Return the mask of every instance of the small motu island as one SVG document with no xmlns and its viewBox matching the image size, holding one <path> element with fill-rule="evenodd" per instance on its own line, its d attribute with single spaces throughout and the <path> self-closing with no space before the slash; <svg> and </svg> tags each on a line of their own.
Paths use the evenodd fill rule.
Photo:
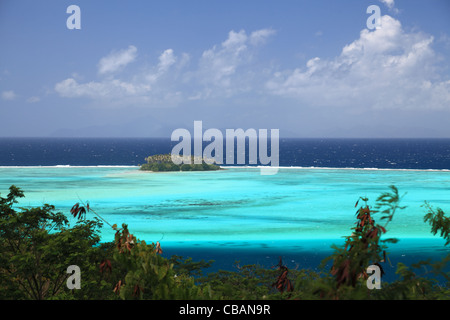
<svg viewBox="0 0 450 320">
<path fill-rule="evenodd" d="M 205 159 L 201 158 L 201 164 L 199 163 L 200 161 L 193 156 L 191 156 L 191 161 L 188 163 L 175 164 L 172 160 L 171 154 L 160 154 L 156 155 L 152 155 L 144 159 L 147 163 L 141 165 L 139 169 L 146 171 L 158 172 L 177 171 L 208 171 L 219 170 L 222 168 L 214 163 L 208 163 L 214 161 L 209 161 L 205 162 Z"/>
</svg>

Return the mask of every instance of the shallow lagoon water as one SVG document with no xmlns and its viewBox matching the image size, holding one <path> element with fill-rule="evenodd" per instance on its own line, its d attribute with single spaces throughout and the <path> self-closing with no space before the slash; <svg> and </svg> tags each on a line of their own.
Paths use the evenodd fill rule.
<svg viewBox="0 0 450 320">
<path fill-rule="evenodd" d="M 140 239 L 149 242 L 160 241 L 166 255 L 174 254 L 208 260 L 214 259 L 217 267 L 229 267 L 238 259 L 240 264 L 251 263 L 275 265 L 280 255 L 289 266 L 315 267 L 327 255 L 331 253 L 330 245 L 342 243 L 343 237 L 350 234 L 355 221 L 355 203 L 360 196 L 366 196 L 373 206 L 378 195 L 389 190 L 389 185 L 395 185 L 404 196 L 402 204 L 408 208 L 397 212 L 393 220 L 389 225 L 386 237 L 395 237 L 401 240 L 389 248 L 393 263 L 427 257 L 439 257 L 449 252 L 441 238 L 430 233 L 430 226 L 422 221 L 426 211 L 422 206 L 425 200 L 450 213 L 450 171 L 421 170 L 334 169 L 318 168 L 280 168 L 276 175 L 261 175 L 259 168 L 229 168 L 225 170 L 210 172 L 183 172 L 157 173 L 143 172 L 134 166 L 109 166 L 87 167 L 57 166 L 53 167 L 0 167 L 0 191 L 3 197 L 7 194 L 9 186 L 13 184 L 21 188 L 26 194 L 17 206 L 40 206 L 46 203 L 55 205 L 56 209 L 70 216 L 70 209 L 76 202 L 89 201 L 91 208 L 111 224 L 128 224 L 130 231 Z M 102 241 L 112 241 L 115 233 L 105 224 L 102 230 Z"/>
</svg>

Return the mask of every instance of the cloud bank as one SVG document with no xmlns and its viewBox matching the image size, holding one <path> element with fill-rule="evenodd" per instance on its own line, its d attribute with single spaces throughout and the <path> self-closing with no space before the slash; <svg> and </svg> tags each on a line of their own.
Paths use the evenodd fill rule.
<svg viewBox="0 0 450 320">
<path fill-rule="evenodd" d="M 137 47 L 130 45 L 127 49 L 121 50 L 117 52 L 113 52 L 106 56 L 100 59 L 98 66 L 98 70 L 99 74 L 106 74 L 115 72 L 119 70 L 135 60 L 137 53 Z"/>
<path fill-rule="evenodd" d="M 314 106 L 324 106 L 387 109 L 391 108 L 408 109 L 441 109 L 449 107 L 450 97 L 450 82 L 438 79 L 436 68 L 437 57 L 432 48 L 434 37 L 419 33 L 406 33 L 398 20 L 386 15 L 382 17 L 382 28 L 372 31 L 366 29 L 361 31 L 360 37 L 343 48 L 340 55 L 332 59 L 325 60 L 318 57 L 310 59 L 304 67 L 275 73 L 273 78 L 267 82 L 267 88 L 271 93 L 281 96 L 295 98 L 307 105 Z"/>
<path fill-rule="evenodd" d="M 305 65 L 291 69 L 261 70 L 265 62 L 258 61 L 258 53 L 270 44 L 270 39 L 276 36 L 276 32 L 269 28 L 251 31 L 230 31 L 226 39 L 210 48 L 205 49 L 198 58 L 188 53 L 177 53 L 170 48 L 163 51 L 150 67 L 139 68 L 130 77 L 122 73 L 131 63 L 148 65 L 148 61 L 138 60 L 136 47 L 131 45 L 127 48 L 112 52 L 99 60 L 98 69 L 99 79 L 81 83 L 73 78 L 68 78 L 57 83 L 54 88 L 60 96 L 68 98 L 86 98 L 96 101 L 110 101 L 119 106 L 139 105 L 145 107 L 178 106 L 190 101 L 206 104 L 226 101 L 244 94 L 258 100 L 266 98 L 286 99 L 307 107 L 358 109 L 387 109 L 410 110 L 445 109 L 450 108 L 450 80 L 439 76 L 439 57 L 433 49 L 434 37 L 420 32 L 409 32 L 404 30 L 399 20 L 385 14 L 381 22 L 382 28 L 371 31 L 364 28 L 357 38 L 343 47 L 339 55 L 333 58 L 311 57 Z M 394 1 L 383 0 L 388 7 L 394 7 Z"/>
<path fill-rule="evenodd" d="M 16 97 L 16 95 L 14 91 L 13 90 L 9 90 L 7 91 L 3 91 L 1 96 L 2 96 L 3 101 L 4 100 L 8 100 L 10 101 L 15 99 Z"/>
</svg>

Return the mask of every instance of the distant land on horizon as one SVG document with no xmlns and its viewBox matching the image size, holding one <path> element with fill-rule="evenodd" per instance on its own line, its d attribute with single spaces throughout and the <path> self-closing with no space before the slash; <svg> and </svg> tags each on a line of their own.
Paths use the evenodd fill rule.
<svg viewBox="0 0 450 320">
<path fill-rule="evenodd" d="M 280 129 L 280 138 L 318 138 L 322 139 L 335 138 L 420 138 L 450 138 L 450 136 L 438 129 L 422 127 L 382 126 L 382 127 L 358 124 L 351 128 L 342 128 L 341 130 L 331 129 L 327 134 L 319 133 L 325 129 L 322 128 L 316 132 L 302 132 L 301 127 L 297 133 L 290 130 Z M 83 128 L 70 128 L 58 129 L 48 135 L 42 135 L 41 137 L 87 138 L 91 137 L 96 138 L 169 138 L 174 130 L 180 128 L 184 128 L 193 133 L 193 121 L 185 125 L 181 124 L 178 126 L 167 126 L 160 124 L 155 124 L 151 126 L 121 126 L 113 127 L 108 125 L 102 126 L 91 126 Z M 279 129 L 275 127 L 258 127 L 230 126 L 225 128 L 209 126 L 204 126 L 203 132 L 210 128 L 217 128 L 225 134 L 225 129 L 236 129 L 241 128 L 245 130 L 252 128 L 257 130 L 260 129 Z M 413 136 L 409 132 L 417 133 Z"/>
</svg>

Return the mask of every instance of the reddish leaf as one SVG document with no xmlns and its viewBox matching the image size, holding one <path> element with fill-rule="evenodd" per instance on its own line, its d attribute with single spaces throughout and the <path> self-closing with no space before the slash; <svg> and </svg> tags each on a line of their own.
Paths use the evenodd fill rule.
<svg viewBox="0 0 450 320">
<path fill-rule="evenodd" d="M 114 288 L 113 291 L 113 292 L 117 294 L 121 293 L 120 292 L 120 290 L 122 286 L 122 282 L 120 279 Z"/>
<path fill-rule="evenodd" d="M 159 241 L 157 241 L 156 245 L 155 252 L 159 254 L 162 254 L 163 251 L 162 251 Z"/>
<path fill-rule="evenodd" d="M 106 259 L 107 260 L 103 260 L 100 265 L 100 272 L 103 273 L 105 271 L 109 271 L 110 273 L 112 272 L 112 268 L 110 260 Z"/>
<path fill-rule="evenodd" d="M 142 291 L 143 293 L 143 289 L 137 284 L 134 286 L 133 295 L 133 296 L 137 297 Z"/>
</svg>

